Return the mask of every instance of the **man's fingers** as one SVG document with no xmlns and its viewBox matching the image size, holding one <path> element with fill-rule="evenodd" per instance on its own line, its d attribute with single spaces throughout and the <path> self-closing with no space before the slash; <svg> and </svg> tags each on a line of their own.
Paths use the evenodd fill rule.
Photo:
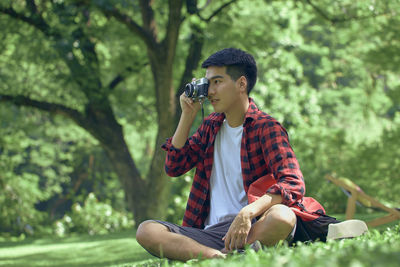
<svg viewBox="0 0 400 267">
<path fill-rule="evenodd" d="M 230 251 L 242 248 L 244 247 L 244 238 L 242 236 L 238 235 L 232 235 L 232 237 L 228 240 L 225 241 L 225 247 Z"/>
<path fill-rule="evenodd" d="M 228 250 L 231 251 L 235 249 L 235 244 L 236 240 L 235 235 L 232 235 L 227 245 L 228 246 Z"/>
<path fill-rule="evenodd" d="M 225 249 L 229 251 L 230 251 L 231 235 L 230 237 L 229 230 L 228 232 L 225 236 L 224 238 L 225 242 Z"/>
<path fill-rule="evenodd" d="M 238 234 L 232 234 L 232 236 L 229 241 L 228 243 L 228 240 L 225 240 L 225 247 L 230 250 L 241 249 L 245 246 L 247 237 L 247 236 L 248 235 L 236 233 Z"/>
<path fill-rule="evenodd" d="M 193 102 L 191 98 L 187 97 L 185 93 L 184 92 L 181 96 L 181 99 L 185 101 L 187 103 L 189 103 Z"/>
<path fill-rule="evenodd" d="M 245 243 L 246 236 L 242 235 L 241 236 L 240 234 L 236 240 L 235 248 L 238 249 L 242 249 L 244 247 Z"/>
</svg>

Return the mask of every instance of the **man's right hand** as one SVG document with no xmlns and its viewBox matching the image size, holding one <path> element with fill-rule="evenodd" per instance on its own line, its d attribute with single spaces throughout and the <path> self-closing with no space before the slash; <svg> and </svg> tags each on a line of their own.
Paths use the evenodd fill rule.
<svg viewBox="0 0 400 267">
<path fill-rule="evenodd" d="M 198 111 L 200 110 L 201 106 L 199 102 L 195 102 L 190 98 L 186 96 L 185 92 L 182 93 L 180 97 L 180 104 L 182 112 L 182 115 L 188 115 L 191 117 L 195 117 Z"/>
<path fill-rule="evenodd" d="M 177 128 L 174 135 L 172 139 L 172 145 L 176 148 L 182 148 L 185 144 L 189 134 L 192 124 L 195 119 L 197 112 L 200 110 L 201 106 L 199 102 L 194 102 L 190 97 L 189 99 L 186 95 L 184 91 L 180 97 L 180 104 L 182 112 Z"/>
</svg>

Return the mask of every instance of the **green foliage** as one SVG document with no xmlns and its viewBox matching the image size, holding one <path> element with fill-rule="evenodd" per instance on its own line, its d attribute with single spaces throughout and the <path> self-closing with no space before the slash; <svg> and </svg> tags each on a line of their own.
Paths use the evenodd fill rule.
<svg viewBox="0 0 400 267">
<path fill-rule="evenodd" d="M 400 185 L 398 182 L 398 167 L 400 163 L 400 150 L 392 146 L 397 143 L 400 137 L 400 125 L 390 130 L 385 130 L 380 138 L 370 144 L 364 144 L 356 147 L 354 151 L 348 150 L 343 156 L 340 162 L 331 161 L 337 171 L 337 175 L 351 178 L 357 184 L 368 194 L 375 197 L 393 207 L 397 207 L 397 203 L 400 203 L 400 197 L 398 193 L 400 189 Z M 345 161 L 348 164 L 340 164 Z M 333 199 L 330 199 L 333 204 Z"/>
<path fill-rule="evenodd" d="M 259 79 L 251 95 L 262 109 L 283 123 L 289 132 L 291 141 L 306 180 L 307 194 L 320 200 L 330 213 L 344 211 L 346 197 L 337 188 L 325 181 L 324 174 L 331 173 L 350 178 L 370 194 L 391 203 L 400 203 L 397 171 L 400 166 L 398 149 L 400 133 L 400 81 L 399 76 L 400 56 L 398 1 L 334 1 L 330 0 L 310 1 L 273 1 L 253 0 L 250 6 L 248 1 L 237 1 L 208 22 L 186 13 L 179 36 L 173 74 L 176 87 L 184 70 L 191 33 L 201 34 L 204 41 L 202 59 L 219 49 L 232 46 L 244 49 L 255 55 L 259 71 Z M 147 48 L 140 38 L 119 22 L 104 15 L 99 9 L 118 7 L 134 20 L 141 21 L 138 2 L 122 0 L 97 0 L 93 1 L 35 1 L 45 20 L 56 32 L 63 34 L 62 38 L 51 37 L 24 22 L 1 13 L 0 52 L 0 94 L 28 96 L 32 99 L 55 103 L 84 112 L 89 95 L 110 100 L 115 117 L 124 129 L 124 138 L 143 177 L 147 174 L 153 155 L 159 153 L 156 143 L 158 124 L 155 106 L 166 99 L 157 99 L 153 90 L 155 82 L 150 65 L 151 61 L 144 52 Z M 122 211 L 125 207 L 125 201 L 118 178 L 96 140 L 70 122 L 58 117 L 50 118 L 42 113 L 5 104 L 0 99 L 0 232 L 17 234 L 30 232 L 29 225 L 37 232 L 41 226 L 63 216 L 74 203 L 83 203 L 90 192 L 94 192 L 101 203 Z M 175 222 L 181 221 L 191 183 L 186 175 L 173 181 L 171 202 L 168 209 L 168 219 Z M 161 38 L 168 16 L 166 1 L 153 1 Z M 16 11 L 28 14 L 27 1 L 7 1 L 2 2 L 1 7 L 14 7 Z M 203 17 L 207 17 L 220 6 L 221 1 L 198 1 L 199 7 L 205 5 Z M 88 57 L 89 46 L 82 33 L 90 37 L 97 58 Z M 125 79 L 114 88 L 105 90 L 119 74 Z M 89 222 L 76 217 L 83 229 Z M 196 69 L 195 77 L 204 76 L 204 70 Z M 192 132 L 197 128 L 201 119 L 199 115 L 193 126 Z M 57 206 L 58 200 L 63 200 L 65 204 Z M 211 112 L 211 107 L 206 104 L 206 112 Z M 99 77 L 94 83 L 91 77 Z"/>
<path fill-rule="evenodd" d="M 390 25 L 397 25 L 400 20 L 391 13 L 398 5 L 394 0 L 386 3 L 358 4 L 351 1 L 334 2 L 330 1 L 315 2 L 316 8 L 305 2 L 297 1 L 263 1 L 253 1 L 251 8 L 247 3 L 239 1 L 235 4 L 238 8 L 223 14 L 208 29 L 204 56 L 226 46 L 233 46 L 245 49 L 253 53 L 258 63 L 259 79 L 251 95 L 260 108 L 280 121 L 288 129 L 292 145 L 299 161 L 306 181 L 307 195 L 315 197 L 323 203 L 329 213 L 344 211 L 346 199 L 342 192 L 327 182 L 323 177 L 328 173 L 336 173 L 354 180 L 367 192 L 379 198 L 394 203 L 399 203 L 393 179 L 397 175 L 395 169 L 399 167 L 397 150 L 393 149 L 399 143 L 398 139 L 389 137 L 398 133 L 399 126 L 395 119 L 399 112 L 399 82 L 397 68 L 391 67 L 392 61 L 385 57 L 377 57 L 385 45 L 393 48 L 384 50 L 387 57 L 397 58 L 397 39 L 390 37 L 397 31 Z M 382 28 L 388 31 L 382 33 Z"/>
<path fill-rule="evenodd" d="M 29 110 L 15 110 L 11 112 L 2 106 L 0 112 L 3 126 L 0 130 L 0 173 L 0 191 L 0 228 L 3 232 L 16 233 L 25 232 L 31 234 L 36 230 L 40 231 L 40 227 L 49 216 L 35 208 L 38 203 L 46 200 L 62 191 L 61 183 L 69 183 L 72 168 L 67 165 L 72 159 L 72 151 L 64 141 L 66 136 L 73 134 L 47 127 L 51 124 L 47 117 L 43 117 L 37 112 Z M 25 129 L 34 129 L 28 133 Z M 27 115 L 19 117 L 22 113 Z"/>
<path fill-rule="evenodd" d="M 398 75 L 393 68 L 387 68 L 383 59 L 380 64 L 371 65 L 368 59 L 375 60 L 371 55 L 383 44 L 387 44 L 386 37 L 380 38 L 376 30 L 382 26 L 391 33 L 389 25 L 398 21 L 388 11 L 386 4 L 367 7 L 363 5 L 357 6 L 351 1 L 334 5 L 318 3 L 319 10 L 314 9 L 308 4 L 301 2 L 288 2 L 273 1 L 267 5 L 257 2 L 253 4 L 258 7 L 249 11 L 252 16 L 247 16 L 245 25 L 241 23 L 241 12 L 232 12 L 235 16 L 218 23 L 233 24 L 231 35 L 234 46 L 242 47 L 255 53 L 259 69 L 259 79 L 252 95 L 262 109 L 280 121 L 288 129 L 292 144 L 306 180 L 307 194 L 316 197 L 327 208 L 328 212 L 342 212 L 347 198 L 323 178 L 328 173 L 335 173 L 352 179 L 361 185 L 365 191 L 394 203 L 400 201 L 392 186 L 398 165 L 396 152 L 390 148 L 399 143 L 397 138 L 388 138 L 388 134 L 396 136 L 399 128 L 395 118 L 399 110 L 399 93 Z M 215 34 L 215 41 L 224 47 L 226 41 Z M 258 30 L 261 25 L 269 30 L 257 35 Z M 389 2 L 388 6 L 397 6 L 395 2 Z M 393 57 L 398 55 L 385 50 Z M 331 20 L 337 20 L 337 24 L 332 25 Z M 322 16 L 321 11 L 325 12 L 328 16 Z"/>
<path fill-rule="evenodd" d="M 177 224 L 181 224 L 182 222 L 183 215 L 185 211 L 187 202 L 187 198 L 189 197 L 188 193 L 192 184 L 192 178 L 194 175 L 194 171 L 190 171 L 181 177 L 178 177 L 172 181 L 172 190 L 171 195 L 173 196 L 173 200 L 169 206 L 167 212 L 167 216 L 166 220 Z"/>
<path fill-rule="evenodd" d="M 132 229 L 133 225 L 132 214 L 127 214 L 127 212 L 121 212 L 117 211 L 109 204 L 99 202 L 94 193 L 90 193 L 86 199 L 83 206 L 76 202 L 72 207 L 71 213 L 67 213 L 62 219 L 55 222 L 54 231 L 56 235 L 62 237 L 70 233 L 87 233 L 91 235 L 100 234 L 105 234 L 128 229 Z"/>
<path fill-rule="evenodd" d="M 99 199 L 106 205 L 111 205 L 116 209 L 125 210 L 124 196 L 121 187 L 103 153 L 92 139 L 81 129 L 59 117 L 50 118 L 43 113 L 30 109 L 8 109 L 3 104 L 0 108 L 1 125 L 0 130 L 0 223 L 1 235 L 6 236 L 23 234 L 28 235 L 37 235 L 50 234 L 53 221 L 63 216 L 73 203 L 83 203 L 90 192 L 95 192 Z"/>
</svg>

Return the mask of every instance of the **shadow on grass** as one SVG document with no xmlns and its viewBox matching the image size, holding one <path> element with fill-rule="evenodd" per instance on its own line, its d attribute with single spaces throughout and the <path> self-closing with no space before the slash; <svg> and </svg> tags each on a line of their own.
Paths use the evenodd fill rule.
<svg viewBox="0 0 400 267">
<path fill-rule="evenodd" d="M 146 260 L 147 254 L 146 252 L 138 253 L 131 253 L 131 256 L 127 256 L 126 253 L 118 253 L 111 256 L 109 256 L 110 252 L 102 253 L 103 248 L 99 247 L 98 249 L 99 253 L 96 255 L 92 254 L 93 250 L 85 255 L 81 253 L 75 254 L 71 254 L 66 251 L 63 253 L 49 253 L 45 252 L 41 253 L 36 253 L 32 255 L 22 256 L 17 258 L 11 257 L 0 257 L 0 266 L 6 264 L 3 266 L 30 266 L 34 267 L 39 266 L 87 266 L 100 266 L 127 265 Z M 122 248 L 127 250 L 130 248 Z M 117 254 L 121 254 L 119 258 Z"/>
<path fill-rule="evenodd" d="M 136 231 L 132 230 L 133 231 L 123 231 L 121 232 L 102 235 L 77 234 L 74 234 L 68 237 L 47 236 L 42 238 L 29 237 L 23 240 L 17 241 L 0 241 L 0 248 L 7 247 L 12 247 L 24 245 L 37 244 L 37 245 L 44 244 L 46 245 L 55 243 L 58 244 L 62 243 L 63 244 L 79 242 L 91 242 L 111 240 L 127 238 L 131 238 L 135 239 Z"/>
<path fill-rule="evenodd" d="M 49 238 L 33 240 L 26 240 L 18 242 L 2 242 L 0 249 L 0 266 L 101 266 L 124 265 L 129 266 L 136 262 L 146 261 L 147 260 L 156 259 L 145 251 L 136 241 L 134 231 L 97 236 L 83 235 L 61 239 L 57 238 L 53 239 Z"/>
</svg>

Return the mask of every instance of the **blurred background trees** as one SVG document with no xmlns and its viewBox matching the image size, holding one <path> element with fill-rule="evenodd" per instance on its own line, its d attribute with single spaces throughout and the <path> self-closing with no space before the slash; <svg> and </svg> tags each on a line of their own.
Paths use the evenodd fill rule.
<svg viewBox="0 0 400 267">
<path fill-rule="evenodd" d="M 173 133 L 179 116 L 178 98 L 185 83 L 205 74 L 198 64 L 212 53 L 226 47 L 238 47 L 255 55 L 259 69 L 259 78 L 252 96 L 262 109 L 282 122 L 289 132 L 292 143 L 306 180 L 307 194 L 321 201 L 329 213 L 343 212 L 346 200 L 340 191 L 324 179 L 325 174 L 332 173 L 352 179 L 368 193 L 391 203 L 399 203 L 400 179 L 396 171 L 400 165 L 399 148 L 400 72 L 400 3 L 396 1 L 313 1 L 309 0 L 297 1 L 155 1 L 100 0 L 88 1 L 57 0 L 5 0 L 0 5 L 0 82 L 0 233 L 11 235 L 55 232 L 60 235 L 74 231 L 99 233 L 132 227 L 133 219 L 137 223 L 146 218 L 165 218 L 180 223 L 193 173 L 177 179 L 167 178 L 163 171 L 164 154 L 159 147 Z M 200 115 L 192 130 L 200 124 Z M 212 109 L 206 104 L 207 113 Z"/>
</svg>

